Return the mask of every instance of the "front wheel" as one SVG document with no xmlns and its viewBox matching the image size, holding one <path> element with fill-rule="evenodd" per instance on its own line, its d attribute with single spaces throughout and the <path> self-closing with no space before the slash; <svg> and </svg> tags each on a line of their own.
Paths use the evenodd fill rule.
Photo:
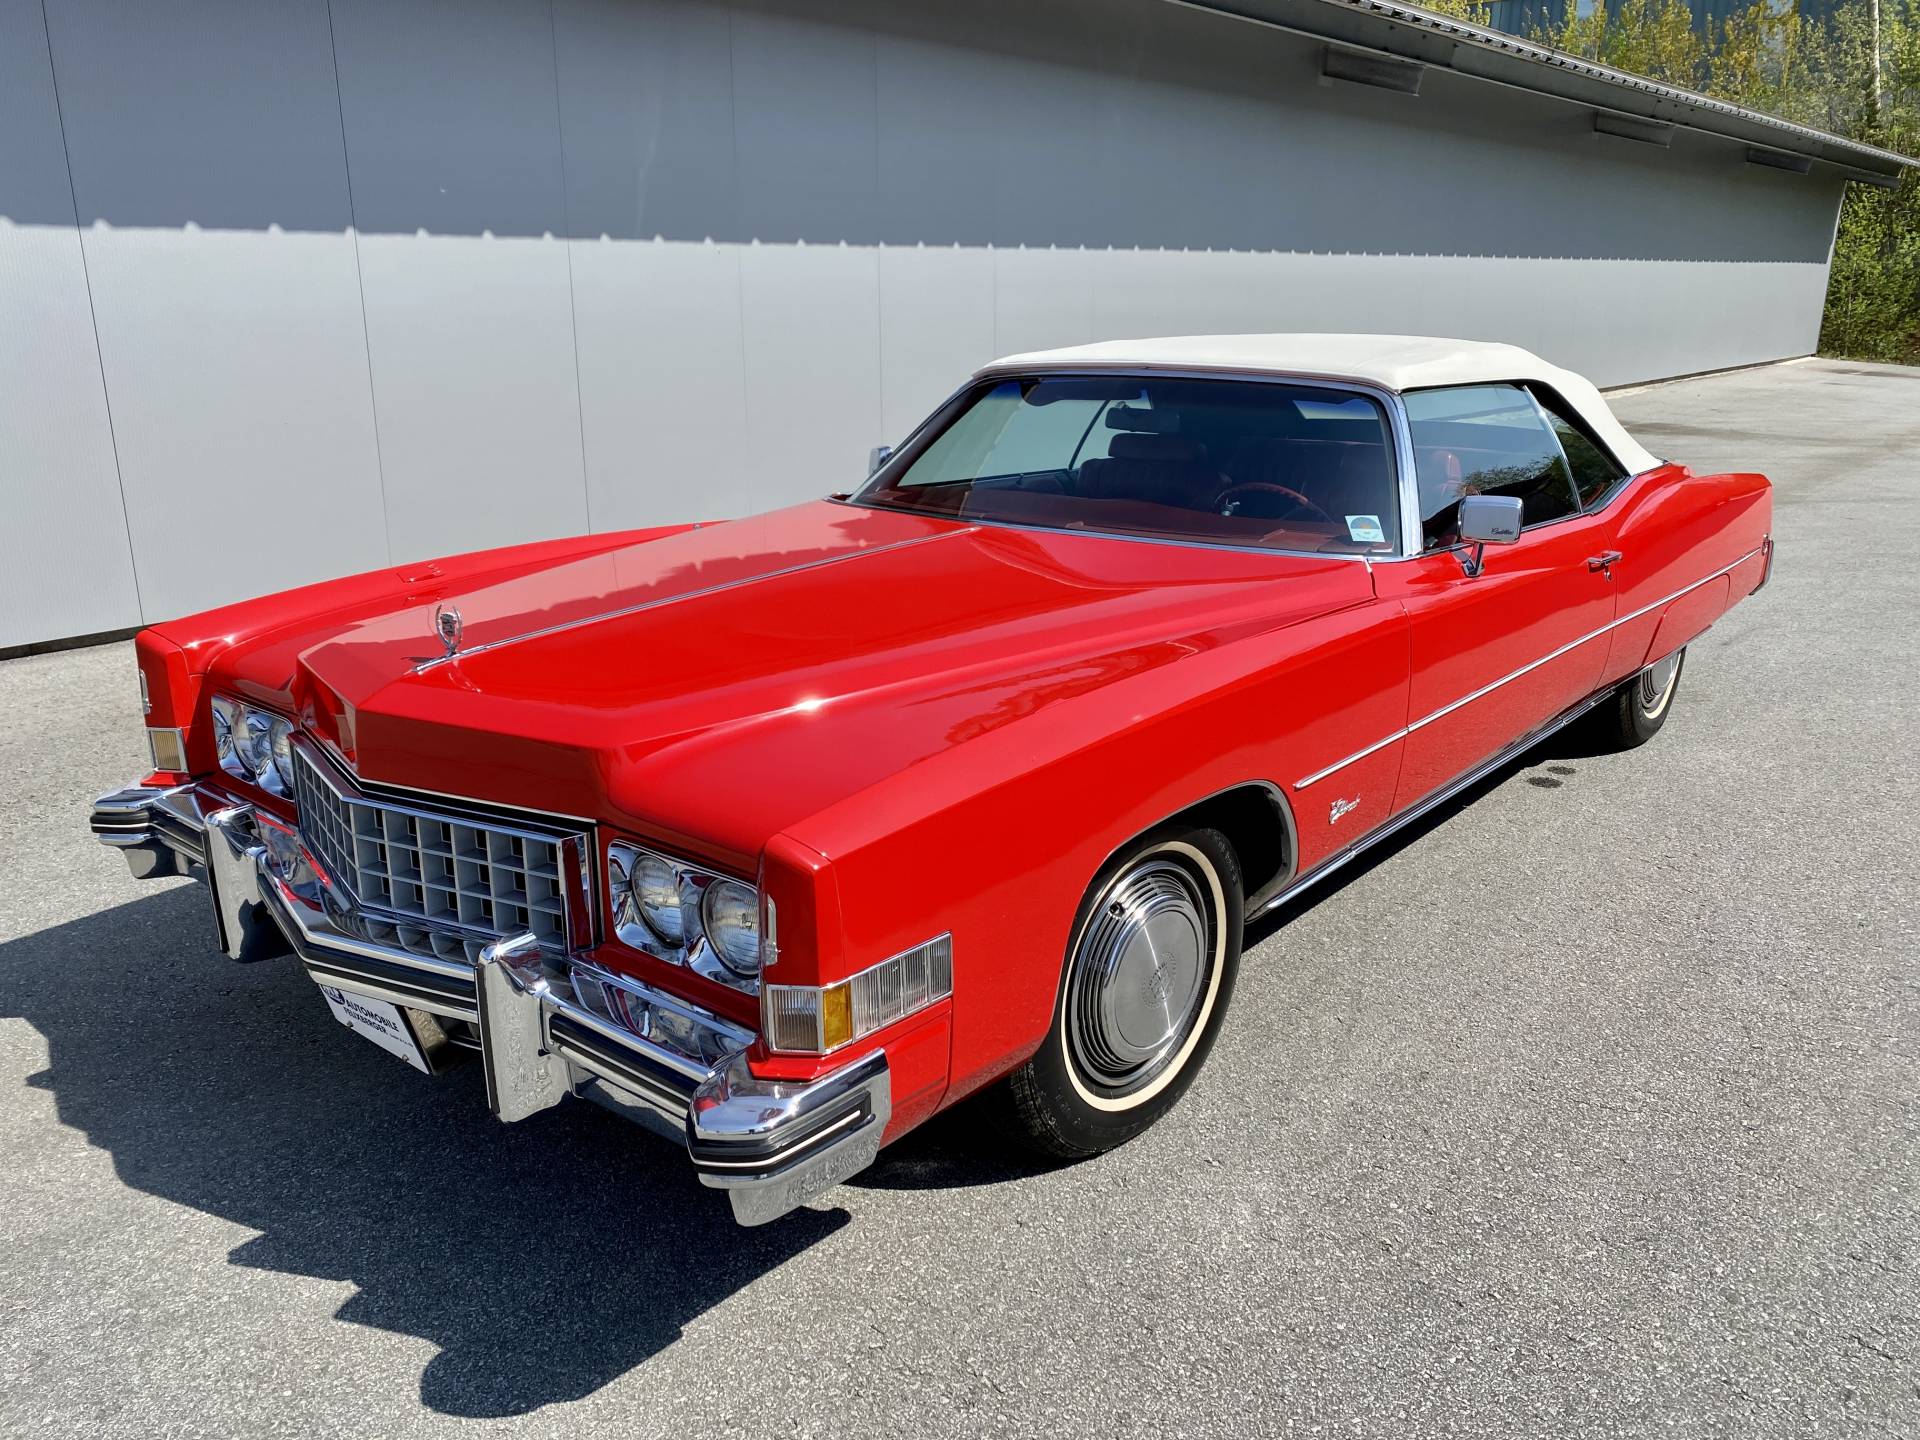
<svg viewBox="0 0 1920 1440">
<path fill-rule="evenodd" d="M 1175 825 L 1149 835 L 1103 869 L 1090 888 L 1075 920 L 1049 1034 L 1035 1055 L 1008 1078 L 1006 1089 L 1016 1133 L 1038 1151 L 1063 1158 L 1085 1157 L 1115 1147 L 1147 1128 L 1177 1102 L 1210 1050 L 1233 992 L 1242 941 L 1243 884 L 1235 851 L 1220 832 Z"/>
<path fill-rule="evenodd" d="M 1662 728 L 1673 701 L 1684 664 L 1685 651 L 1684 647 L 1645 668 L 1619 686 L 1613 695 L 1596 707 L 1594 724 L 1601 738 L 1614 749 L 1630 749 L 1645 743 Z"/>
</svg>

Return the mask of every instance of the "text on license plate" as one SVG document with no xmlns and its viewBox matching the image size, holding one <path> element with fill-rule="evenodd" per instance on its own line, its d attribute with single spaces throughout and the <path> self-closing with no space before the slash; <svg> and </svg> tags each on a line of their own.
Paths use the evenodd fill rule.
<svg viewBox="0 0 1920 1440">
<path fill-rule="evenodd" d="M 430 1073 L 430 1067 L 405 1015 L 393 1004 L 322 985 L 320 989 L 336 1019 L 345 1026 L 406 1061 L 420 1071 Z"/>
</svg>

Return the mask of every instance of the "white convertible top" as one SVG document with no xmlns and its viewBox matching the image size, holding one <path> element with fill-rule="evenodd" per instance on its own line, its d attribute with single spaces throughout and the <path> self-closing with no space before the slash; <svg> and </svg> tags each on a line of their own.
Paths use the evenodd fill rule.
<svg viewBox="0 0 1920 1440">
<path fill-rule="evenodd" d="M 1550 364 L 1525 349 L 1507 344 L 1420 336 L 1294 333 L 1171 337 L 1112 341 L 1006 356 L 981 369 L 980 376 L 1010 370 L 1093 368 L 1246 371 L 1359 381 L 1392 391 L 1497 381 L 1538 381 L 1563 397 L 1630 473 L 1638 473 L 1661 463 L 1627 434 L 1595 387 L 1583 377 Z"/>
</svg>

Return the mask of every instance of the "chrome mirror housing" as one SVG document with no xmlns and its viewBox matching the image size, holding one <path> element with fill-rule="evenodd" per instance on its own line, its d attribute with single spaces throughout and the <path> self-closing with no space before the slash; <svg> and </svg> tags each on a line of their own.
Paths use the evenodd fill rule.
<svg viewBox="0 0 1920 1440">
<path fill-rule="evenodd" d="M 875 473 L 887 462 L 893 452 L 891 446 L 883 444 L 872 448 L 869 455 L 868 472 L 869 476 Z"/>
<path fill-rule="evenodd" d="M 1509 544 L 1517 541 L 1521 533 L 1523 502 L 1519 497 L 1490 495 L 1469 495 L 1460 499 L 1458 529 L 1463 540 L 1478 544 L 1492 543 Z"/>
<path fill-rule="evenodd" d="M 1483 567 L 1483 549 L 1486 544 L 1513 544 L 1520 538 L 1523 519 L 1523 502 L 1518 496 L 1466 495 L 1459 502 L 1457 529 L 1462 541 L 1472 549 L 1460 556 L 1466 575 L 1471 577 L 1479 575 Z"/>
</svg>

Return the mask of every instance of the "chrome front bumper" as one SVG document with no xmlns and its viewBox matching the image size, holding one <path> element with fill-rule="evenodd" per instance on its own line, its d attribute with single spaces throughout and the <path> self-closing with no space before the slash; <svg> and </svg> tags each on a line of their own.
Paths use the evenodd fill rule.
<svg viewBox="0 0 1920 1440">
<path fill-rule="evenodd" d="M 390 1003 L 444 1021 L 480 1053 L 489 1107 L 504 1121 L 521 1120 L 572 1095 L 590 1098 L 684 1144 L 702 1183 L 728 1192 L 734 1215 L 744 1225 L 765 1224 L 872 1164 L 890 1116 L 890 1079 L 885 1053 L 874 1053 L 810 1084 L 770 1081 L 752 1074 L 745 1052 L 753 1033 L 695 1005 L 579 958 L 559 965 L 544 958 L 531 935 L 498 937 L 472 963 L 406 951 L 372 940 L 317 872 L 295 833 L 273 818 L 194 785 L 120 790 L 96 800 L 90 822 L 97 839 L 124 854 L 136 879 L 191 874 L 211 890 L 219 948 L 238 962 L 294 953 L 316 984 Z"/>
</svg>

